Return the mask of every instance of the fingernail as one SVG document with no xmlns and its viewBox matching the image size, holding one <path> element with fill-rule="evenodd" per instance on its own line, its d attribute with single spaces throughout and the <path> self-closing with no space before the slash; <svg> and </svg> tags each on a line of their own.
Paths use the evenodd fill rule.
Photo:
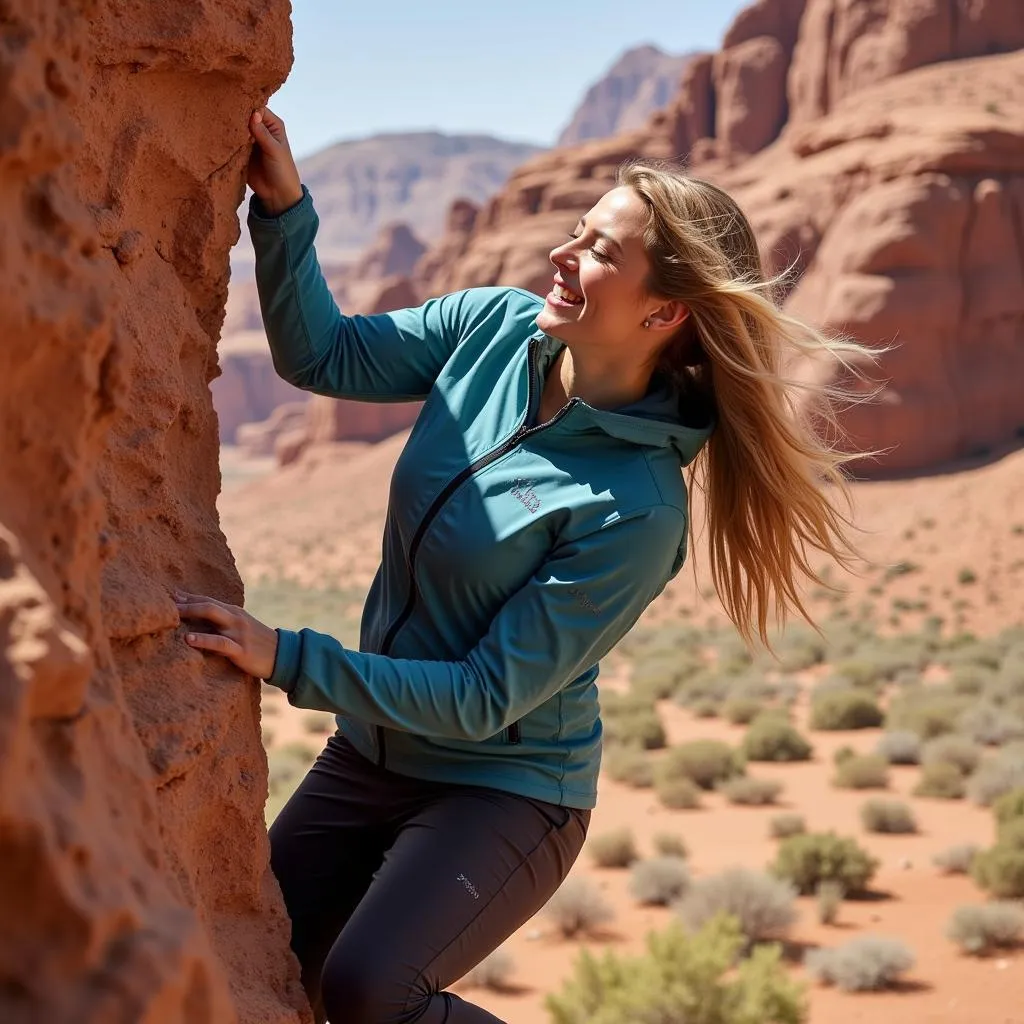
<svg viewBox="0 0 1024 1024">
<path fill-rule="evenodd" d="M 190 634 L 187 634 L 187 638 L 188 642 L 195 642 L 196 638 L 196 634 L 192 633 L 188 633 Z"/>
<path fill-rule="evenodd" d="M 258 123 L 262 122 L 262 113 L 258 110 L 254 112 L 254 120 Z"/>
</svg>

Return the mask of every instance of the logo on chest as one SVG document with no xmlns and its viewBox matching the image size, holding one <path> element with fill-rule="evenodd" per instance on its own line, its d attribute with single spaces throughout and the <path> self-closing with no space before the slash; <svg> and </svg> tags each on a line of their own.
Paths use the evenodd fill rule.
<svg viewBox="0 0 1024 1024">
<path fill-rule="evenodd" d="M 522 503 L 531 514 L 535 514 L 540 508 L 541 504 L 540 500 L 533 489 L 533 480 L 518 479 L 514 481 L 510 492 L 512 496 Z"/>
</svg>

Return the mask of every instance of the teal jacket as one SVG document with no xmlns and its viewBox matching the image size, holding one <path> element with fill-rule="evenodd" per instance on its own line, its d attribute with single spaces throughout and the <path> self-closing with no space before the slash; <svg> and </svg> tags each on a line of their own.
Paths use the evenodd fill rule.
<svg viewBox="0 0 1024 1024">
<path fill-rule="evenodd" d="M 336 712 L 340 728 L 359 751 L 394 772 L 428 780 L 493 787 L 576 808 L 594 807 L 601 746 L 597 677 L 599 660 L 618 642 L 681 567 L 687 548 L 687 494 L 681 467 L 692 460 L 710 433 L 710 424 L 682 425 L 676 393 L 657 383 L 638 404 L 604 412 L 575 397 L 545 424 L 535 422 L 543 381 L 563 343 L 544 335 L 534 324 L 542 300 L 512 288 L 475 288 L 430 300 L 418 308 L 370 316 L 342 316 L 325 284 L 313 246 L 319 220 L 306 190 L 302 202 L 274 218 L 254 198 L 248 211 L 262 312 L 276 370 L 286 381 L 314 393 L 369 402 L 425 401 L 393 473 L 380 566 L 367 595 L 358 652 L 313 630 L 281 631 L 270 683 L 283 689 L 294 706 Z"/>
</svg>

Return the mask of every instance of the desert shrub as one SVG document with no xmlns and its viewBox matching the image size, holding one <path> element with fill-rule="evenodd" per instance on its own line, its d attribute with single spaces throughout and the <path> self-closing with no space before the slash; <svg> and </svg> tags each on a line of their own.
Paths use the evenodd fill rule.
<svg viewBox="0 0 1024 1024">
<path fill-rule="evenodd" d="M 272 745 L 276 734 L 274 730 L 263 727 L 261 730 L 261 742 L 264 747 L 269 749 Z"/>
<path fill-rule="evenodd" d="M 591 857 L 599 867 L 612 868 L 623 868 L 628 867 L 639 859 L 634 837 L 632 831 L 625 826 L 604 833 L 592 836 L 588 839 L 587 846 Z"/>
<path fill-rule="evenodd" d="M 944 874 L 968 874 L 970 870 L 975 857 L 980 849 L 975 843 L 960 843 L 952 846 L 934 855 L 932 859 L 933 864 Z"/>
<path fill-rule="evenodd" d="M 312 712 L 303 716 L 303 726 L 306 732 L 317 735 L 332 732 L 335 728 L 335 720 L 332 716 L 319 712 Z"/>
<path fill-rule="evenodd" d="M 801 1024 L 807 1018 L 803 988 L 786 974 L 778 946 L 756 947 L 751 957 L 734 966 L 745 940 L 735 919 L 722 915 L 692 935 L 677 923 L 647 936 L 645 954 L 628 958 L 611 951 L 598 958 L 585 950 L 577 961 L 573 973 L 558 993 L 547 996 L 546 1003 L 553 1024 L 614 1024 L 689 1021 L 701 1024 Z"/>
<path fill-rule="evenodd" d="M 630 878 L 630 892 L 639 903 L 646 905 L 668 905 L 683 895 L 690 882 L 690 873 L 685 860 L 677 856 L 662 856 L 655 858 L 639 861 L 633 865 Z"/>
<path fill-rule="evenodd" d="M 695 718 L 702 719 L 710 719 L 718 717 L 720 712 L 721 706 L 720 702 L 710 698 L 703 698 L 691 705 L 691 711 Z"/>
<path fill-rule="evenodd" d="M 966 789 L 966 781 L 962 772 L 953 764 L 943 761 L 930 763 L 923 768 L 919 779 L 913 790 L 913 796 L 941 799 L 959 799 L 964 796 Z"/>
<path fill-rule="evenodd" d="M 770 837 L 778 839 L 784 839 L 789 837 L 806 833 L 806 822 L 802 815 L 792 813 L 777 814 L 770 820 L 769 827 Z"/>
<path fill-rule="evenodd" d="M 835 750 L 832 757 L 833 764 L 837 767 L 850 758 L 857 756 L 858 753 L 856 749 L 849 745 L 844 744 Z"/>
<path fill-rule="evenodd" d="M 913 731 L 925 740 L 956 731 L 960 717 L 969 705 L 971 698 L 954 693 L 951 689 L 934 685 L 906 688 L 893 698 L 887 713 L 887 724 L 890 728 Z"/>
<path fill-rule="evenodd" d="M 950 675 L 950 685 L 955 693 L 974 696 L 981 693 L 996 675 L 992 669 L 976 663 L 967 663 L 953 666 Z"/>
<path fill-rule="evenodd" d="M 977 854 L 972 863 L 971 874 L 977 885 L 998 899 L 1015 899 L 1024 898 L 1024 821 L 1008 823 L 1001 830 L 994 846 Z"/>
<path fill-rule="evenodd" d="M 475 967 L 470 970 L 463 978 L 463 983 L 469 987 L 490 989 L 499 992 L 505 990 L 515 969 L 515 963 L 509 951 L 500 947 L 486 957 Z"/>
<path fill-rule="evenodd" d="M 602 698 L 602 721 L 605 741 L 609 744 L 621 744 L 639 747 L 646 750 L 662 749 L 666 743 L 665 729 L 656 709 L 649 703 L 632 697 L 623 697 L 613 700 L 611 694 Z"/>
<path fill-rule="evenodd" d="M 860 847 L 854 839 L 829 833 L 812 833 L 790 836 L 782 841 L 771 870 L 777 876 L 791 882 L 803 896 L 813 894 L 822 881 L 835 881 L 842 885 L 846 894 L 855 895 L 863 893 L 878 867 L 878 861 Z"/>
<path fill-rule="evenodd" d="M 616 744 L 607 749 L 603 759 L 603 767 L 608 776 L 614 780 L 636 788 L 650 788 L 654 782 L 654 771 L 652 762 L 642 748 L 636 746 Z"/>
<path fill-rule="evenodd" d="M 947 734 L 928 741 L 922 749 L 921 763 L 925 766 L 941 762 L 950 763 L 957 767 L 963 774 L 968 775 L 975 770 L 980 762 L 982 754 L 981 748 L 969 738 L 953 734 Z"/>
<path fill-rule="evenodd" d="M 743 740 L 742 749 L 747 760 L 757 762 L 788 762 L 809 760 L 813 748 L 792 724 L 777 714 L 763 714 L 754 719 L 747 731 Z"/>
<path fill-rule="evenodd" d="M 714 669 L 706 668 L 687 679 L 677 688 L 673 699 L 680 705 L 692 709 L 703 703 L 714 703 L 717 707 L 723 703 L 736 683 L 735 678 Z"/>
<path fill-rule="evenodd" d="M 685 777 L 660 777 L 656 775 L 655 792 L 662 805 L 669 809 L 680 810 L 690 810 L 700 808 L 700 800 L 701 790 L 693 781 Z"/>
<path fill-rule="evenodd" d="M 737 776 L 720 784 L 718 788 L 730 803 L 738 805 L 761 806 L 774 803 L 784 787 L 782 783 L 776 780 L 743 776 Z"/>
<path fill-rule="evenodd" d="M 749 723 L 764 710 L 764 702 L 756 697 L 746 696 L 732 696 L 722 705 L 722 714 L 730 723 L 744 725 Z"/>
<path fill-rule="evenodd" d="M 969 955 L 983 956 L 997 949 L 1015 947 L 1024 937 L 1024 907 L 1011 902 L 998 902 L 985 905 L 962 906 L 956 909 L 947 928 L 947 937 Z"/>
<path fill-rule="evenodd" d="M 582 877 L 566 879 L 544 907 L 544 914 L 551 919 L 559 934 L 566 938 L 571 938 L 579 934 L 591 934 L 614 917 L 613 910 L 593 883 Z"/>
<path fill-rule="evenodd" d="M 784 936 L 796 919 L 796 890 L 789 882 L 762 872 L 735 866 L 712 876 L 694 881 L 678 906 L 678 912 L 688 928 L 698 929 L 723 912 L 735 917 L 748 943 L 754 943 Z"/>
<path fill-rule="evenodd" d="M 866 831 L 874 833 L 889 834 L 905 834 L 917 832 L 917 824 L 911 808 L 903 802 L 876 798 L 867 801 L 861 808 L 861 820 Z"/>
<path fill-rule="evenodd" d="M 869 695 L 852 690 L 834 690 L 817 694 L 812 700 L 810 725 L 812 729 L 835 731 L 877 727 L 882 724 L 885 716 L 877 704 Z"/>
<path fill-rule="evenodd" d="M 876 754 L 855 755 L 843 761 L 838 767 L 832 783 L 838 788 L 859 789 L 884 788 L 888 785 L 889 763 L 882 757 Z"/>
<path fill-rule="evenodd" d="M 1000 797 L 1017 788 L 1024 787 L 1024 758 L 1021 751 L 1015 745 L 1003 748 L 997 755 L 984 761 L 970 779 L 967 790 L 969 798 L 975 803 L 984 806 L 990 806 Z"/>
<path fill-rule="evenodd" d="M 986 700 L 966 709 L 961 715 L 958 721 L 958 730 L 978 743 L 990 746 L 1000 746 L 1006 743 L 1024 738 L 1024 718 L 1014 712 Z"/>
<path fill-rule="evenodd" d="M 845 893 L 842 884 L 834 880 L 825 880 L 817 886 L 815 894 L 818 920 L 823 925 L 833 925 L 836 921 Z"/>
<path fill-rule="evenodd" d="M 1001 795 L 992 805 L 998 829 L 1016 820 L 1024 820 L 1024 785 L 1009 791 Z"/>
<path fill-rule="evenodd" d="M 708 739 L 697 739 L 671 748 L 659 764 L 656 775 L 662 778 L 687 778 L 703 789 L 712 789 L 720 782 L 742 773 L 743 765 L 741 757 L 724 742 Z"/>
<path fill-rule="evenodd" d="M 875 936 L 863 936 L 836 948 L 810 950 L 805 957 L 805 966 L 812 977 L 826 984 L 833 984 L 844 991 L 853 992 L 881 990 L 892 986 L 900 977 L 914 966 L 915 959 L 909 948 L 899 940 Z"/>
<path fill-rule="evenodd" d="M 304 742 L 292 742 L 268 753 L 268 798 L 264 811 L 267 824 L 272 822 L 293 792 L 317 756 L 316 750 Z"/>
<path fill-rule="evenodd" d="M 671 856 L 686 859 L 689 855 L 689 850 L 682 837 L 673 833 L 657 833 L 653 839 L 653 845 L 657 854 L 664 857 Z"/>
<path fill-rule="evenodd" d="M 891 764 L 908 765 L 918 764 L 920 761 L 922 744 L 920 738 L 916 733 L 906 730 L 891 730 L 884 733 L 876 745 L 876 752 Z"/>
</svg>

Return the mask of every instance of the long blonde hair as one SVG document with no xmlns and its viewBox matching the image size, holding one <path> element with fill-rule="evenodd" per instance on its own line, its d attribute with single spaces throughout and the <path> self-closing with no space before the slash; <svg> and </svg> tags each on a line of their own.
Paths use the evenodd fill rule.
<svg viewBox="0 0 1024 1024">
<path fill-rule="evenodd" d="M 838 359 L 846 373 L 858 373 L 851 364 L 871 352 L 850 339 L 826 334 L 784 313 L 775 299 L 781 279 L 766 278 L 755 235 L 743 211 L 724 190 L 667 165 L 631 161 L 620 169 L 619 184 L 635 190 L 650 212 L 644 244 L 652 266 L 648 287 L 654 297 L 682 300 L 690 311 L 685 325 L 660 354 L 659 369 L 673 380 L 685 400 L 704 400 L 712 404 L 717 425 L 707 446 L 691 468 L 691 482 L 706 492 L 705 513 L 712 579 L 728 615 L 748 643 L 755 634 L 767 645 L 770 620 L 781 626 L 790 610 L 811 621 L 800 595 L 802 582 L 824 583 L 808 559 L 815 549 L 850 567 L 856 555 L 850 540 L 853 524 L 838 502 L 849 504 L 843 465 L 863 453 L 845 453 L 836 446 L 836 406 L 857 396 L 837 385 L 812 384 L 787 376 L 787 365 L 798 354 Z"/>
</svg>

